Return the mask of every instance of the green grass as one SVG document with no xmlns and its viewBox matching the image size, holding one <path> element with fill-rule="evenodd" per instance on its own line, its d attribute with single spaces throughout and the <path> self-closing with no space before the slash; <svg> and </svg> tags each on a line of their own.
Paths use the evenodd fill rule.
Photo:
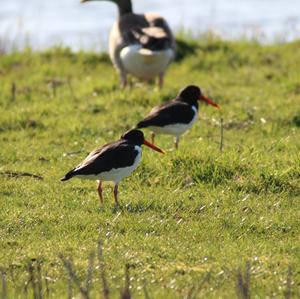
<svg viewBox="0 0 300 299">
<path fill-rule="evenodd" d="M 89 253 L 96 249 L 97 239 L 102 239 L 107 277 L 113 297 L 117 297 L 124 282 L 124 266 L 129 263 L 133 298 L 144 298 L 143 286 L 146 284 L 150 298 L 184 298 L 193 287 L 199 287 L 198 298 L 231 298 L 236 296 L 236 271 L 250 262 L 250 291 L 253 298 L 281 298 L 286 294 L 288 270 L 291 266 L 291 297 L 299 297 L 300 271 L 300 184 L 300 133 L 300 78 L 299 74 L 300 42 L 278 45 L 262 46 L 254 42 L 226 42 L 210 39 L 201 41 L 187 41 L 180 44 L 181 51 L 185 51 L 177 62 L 173 63 L 167 75 L 164 89 L 160 91 L 153 85 L 135 83 L 132 89 L 123 91 L 118 88 L 118 78 L 106 54 L 76 53 L 61 48 L 40 52 L 27 51 L 0 56 L 0 174 L 1 209 L 0 214 L 0 263 L 6 275 L 9 298 L 24 298 L 24 284 L 28 279 L 26 268 L 31 259 L 41 259 L 43 275 L 49 276 L 50 298 L 67 298 L 66 272 L 58 255 L 72 256 L 79 275 L 85 275 Z M 183 137 L 178 152 L 172 151 L 173 141 L 169 136 L 158 136 L 157 144 L 169 152 L 163 156 L 144 147 L 142 163 L 135 173 L 120 183 L 120 209 L 115 209 L 110 184 L 104 184 L 105 205 L 100 208 L 95 182 L 74 180 L 62 183 L 59 179 L 96 147 L 115 139 L 138 122 L 154 106 L 175 96 L 180 88 L 190 83 L 197 84 L 222 107 L 221 112 L 209 106 L 200 107 L 200 121 Z M 220 117 L 224 117 L 224 151 L 220 151 Z M 42 180 L 33 177 L 9 176 L 10 172 L 25 172 L 43 176 Z M 93 298 L 100 288 L 99 273 L 94 276 Z M 14 81 L 16 85 L 16 97 L 12 99 L 11 86 Z M 53 89 L 53 79 L 57 87 Z"/>
</svg>

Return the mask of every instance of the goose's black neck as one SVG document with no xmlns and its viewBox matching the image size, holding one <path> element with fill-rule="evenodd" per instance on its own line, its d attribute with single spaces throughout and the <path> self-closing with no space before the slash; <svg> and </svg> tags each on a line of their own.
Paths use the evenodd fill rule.
<svg viewBox="0 0 300 299">
<path fill-rule="evenodd" d="M 131 0 L 115 0 L 112 2 L 115 2 L 117 4 L 119 12 L 119 15 L 120 17 L 127 14 L 132 13 L 133 13 L 132 5 Z"/>
</svg>

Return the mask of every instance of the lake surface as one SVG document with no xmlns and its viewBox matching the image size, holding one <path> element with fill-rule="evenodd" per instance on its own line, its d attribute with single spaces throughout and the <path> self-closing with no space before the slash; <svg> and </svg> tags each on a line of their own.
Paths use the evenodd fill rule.
<svg viewBox="0 0 300 299">
<path fill-rule="evenodd" d="M 300 38 L 300 0 L 161 0 L 133 0 L 135 12 L 156 11 L 163 15 L 169 22 L 172 28 L 176 31 L 186 30 L 195 34 L 211 31 L 227 39 L 234 39 L 242 37 L 259 39 L 261 42 L 288 41 Z M 55 45 L 61 45 L 68 46 L 75 50 L 84 49 L 106 49 L 109 30 L 117 15 L 117 11 L 115 5 L 106 1 L 81 4 L 76 0 L 0 0 L 0 42 L 5 41 L 6 48 L 19 47 L 29 44 L 36 49 L 41 49 Z"/>
</svg>

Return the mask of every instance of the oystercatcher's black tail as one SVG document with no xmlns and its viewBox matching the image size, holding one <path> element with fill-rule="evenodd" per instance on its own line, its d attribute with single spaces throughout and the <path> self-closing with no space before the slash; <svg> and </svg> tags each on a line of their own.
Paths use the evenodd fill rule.
<svg viewBox="0 0 300 299">
<path fill-rule="evenodd" d="M 61 177 L 61 181 L 66 181 L 70 179 L 75 175 L 74 170 L 76 169 L 73 169 L 67 173 L 62 179 Z"/>
</svg>

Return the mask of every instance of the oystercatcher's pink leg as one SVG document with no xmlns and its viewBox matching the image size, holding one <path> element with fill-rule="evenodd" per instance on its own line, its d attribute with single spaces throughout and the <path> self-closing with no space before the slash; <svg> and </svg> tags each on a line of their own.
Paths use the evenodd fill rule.
<svg viewBox="0 0 300 299">
<path fill-rule="evenodd" d="M 100 201 L 100 204 L 103 204 L 104 200 L 103 202 L 103 198 L 102 191 L 103 191 L 102 187 L 102 183 L 99 179 L 98 190 L 97 188 Z"/>
<path fill-rule="evenodd" d="M 115 203 L 117 207 L 119 205 L 118 198 L 118 185 L 117 183 L 114 187 L 114 193 Z"/>
<path fill-rule="evenodd" d="M 152 144 L 154 144 L 155 138 L 155 133 L 153 132 L 151 132 L 151 140 Z"/>
</svg>

